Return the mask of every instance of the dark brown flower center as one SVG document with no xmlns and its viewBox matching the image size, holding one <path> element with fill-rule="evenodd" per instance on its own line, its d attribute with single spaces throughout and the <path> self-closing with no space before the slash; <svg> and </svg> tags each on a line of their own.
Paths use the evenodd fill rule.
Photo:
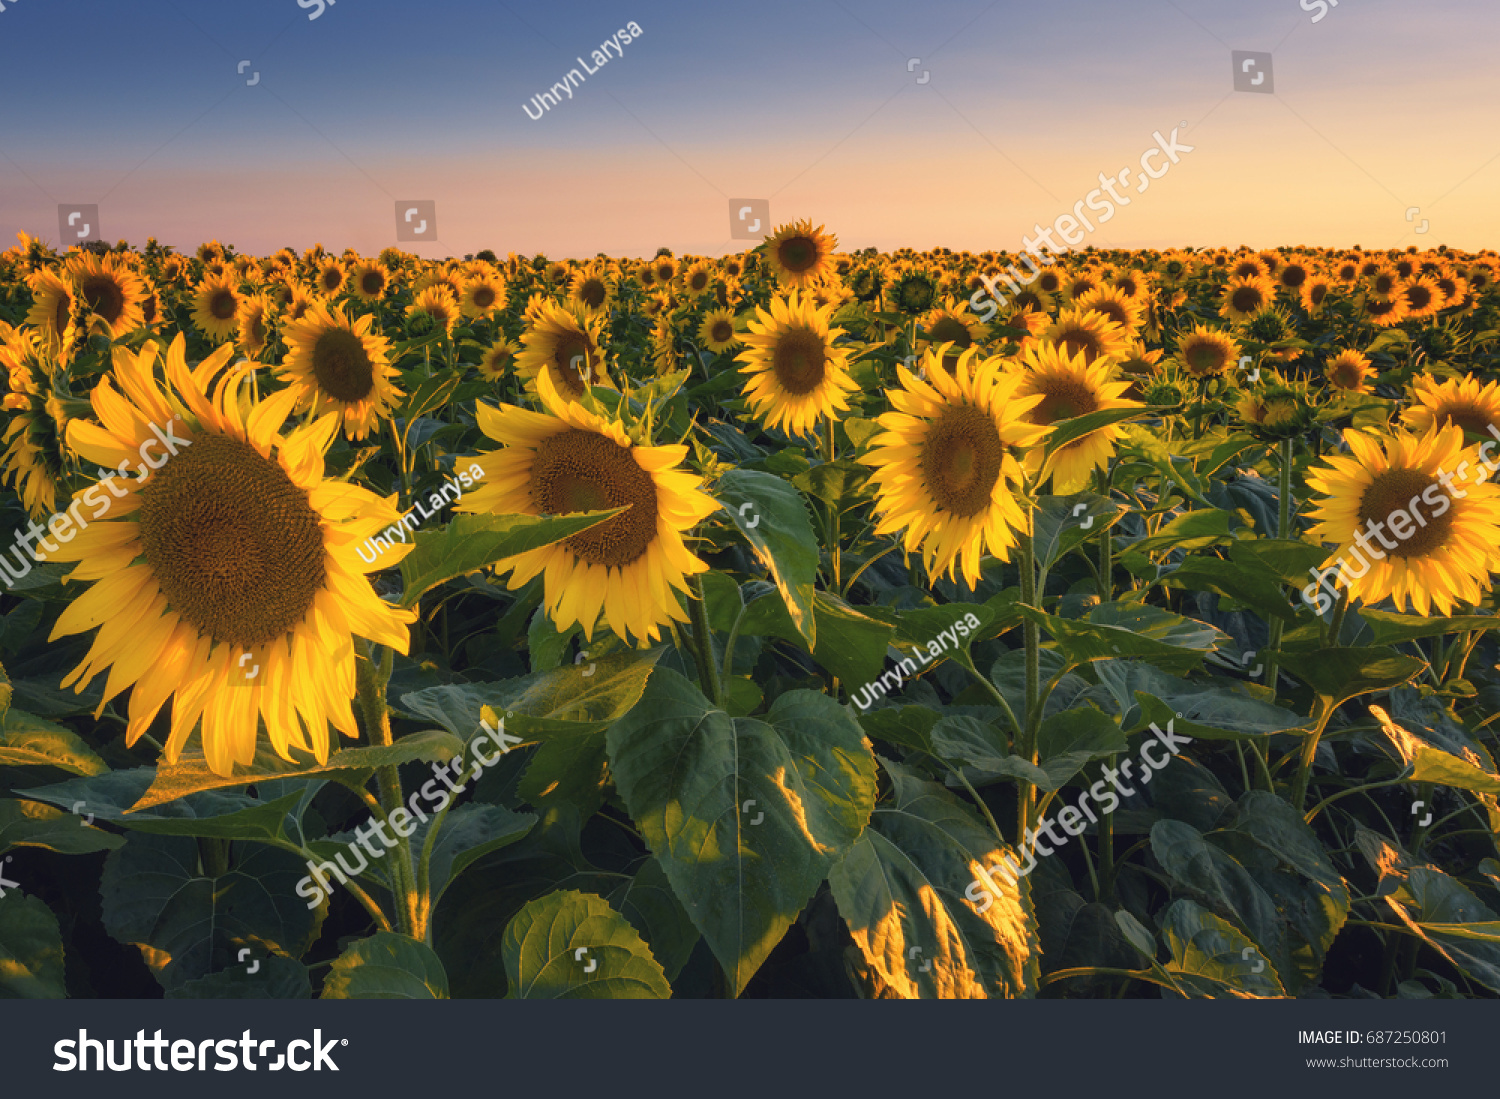
<svg viewBox="0 0 1500 1099">
<path fill-rule="evenodd" d="M 547 438 L 538 445 L 532 469 L 531 491 L 534 504 L 546 515 L 610 509 L 630 504 L 629 510 L 588 531 L 565 540 L 564 546 L 591 564 L 624 568 L 643 556 L 656 536 L 658 509 L 656 486 L 649 473 L 641 469 L 627 448 L 596 432 L 573 428 Z"/>
<path fill-rule="evenodd" d="M 1230 299 L 1232 308 L 1241 313 L 1250 313 L 1259 308 L 1263 301 L 1263 297 L 1259 288 L 1252 286 L 1241 286 L 1234 290 Z"/>
<path fill-rule="evenodd" d="M 325 330 L 318 338 L 313 349 L 313 371 L 319 387 L 326 394 L 341 402 L 357 402 L 368 396 L 375 387 L 374 365 L 360 338 L 351 331 L 340 326 Z"/>
<path fill-rule="evenodd" d="M 815 267 L 819 258 L 817 243 L 813 238 L 803 235 L 795 235 L 782 240 L 777 247 L 777 258 L 783 268 L 794 274 L 801 274 Z"/>
<path fill-rule="evenodd" d="M 1453 523 L 1453 507 L 1438 515 L 1435 508 L 1421 498 L 1424 492 L 1441 482 L 1423 471 L 1410 469 L 1390 469 L 1376 476 L 1361 498 L 1359 516 L 1362 526 L 1376 522 L 1384 524 L 1384 531 L 1372 532 L 1369 542 L 1386 547 L 1379 537 L 1382 532 L 1389 541 L 1397 541 L 1397 547 L 1387 552 L 1402 558 L 1424 557 L 1447 544 Z M 1408 535 L 1404 538 L 1389 524 L 1399 512 L 1410 516 L 1398 524 Z"/>
<path fill-rule="evenodd" d="M 154 474 L 140 492 L 139 524 L 144 556 L 171 609 L 209 638 L 242 648 L 281 638 L 303 621 L 327 578 L 322 525 L 306 490 L 296 485 L 278 463 L 262 456 L 250 444 L 228 436 L 208 434 L 196 438 Z"/>
<path fill-rule="evenodd" d="M 823 337 L 815 331 L 805 328 L 793 328 L 782 335 L 773 351 L 773 368 L 778 382 L 783 390 L 795 396 L 807 394 L 818 388 L 825 376 L 827 354 Z"/>
<path fill-rule="evenodd" d="M 208 312 L 214 318 L 221 321 L 228 320 L 234 317 L 238 303 L 235 295 L 230 289 L 220 288 L 213 292 L 208 303 Z"/>
<path fill-rule="evenodd" d="M 938 508 L 962 518 L 982 513 L 990 504 L 992 491 L 1000 476 L 1004 454 L 1004 447 L 992 417 L 972 405 L 958 405 L 949 408 L 929 429 L 923 444 L 921 463 L 924 485 Z"/>
<path fill-rule="evenodd" d="M 112 325 L 119 319 L 124 310 L 124 293 L 119 283 L 109 275 L 101 274 L 88 276 L 83 282 L 80 289 L 90 308 L 98 315 Z"/>
</svg>

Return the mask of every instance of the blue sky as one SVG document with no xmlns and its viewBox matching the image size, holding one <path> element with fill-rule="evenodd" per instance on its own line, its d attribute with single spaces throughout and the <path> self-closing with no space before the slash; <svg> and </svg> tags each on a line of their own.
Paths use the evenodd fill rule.
<svg viewBox="0 0 1500 1099">
<path fill-rule="evenodd" d="M 1489 55 L 1500 34 L 1500 8 L 1490 0 L 1344 0 L 1316 24 L 1298 0 L 1059 0 L 1049 5 L 983 0 L 805 0 L 744 5 L 627 0 L 540 5 L 474 0 L 336 0 L 316 20 L 294 0 L 2 0 L 0 88 L 9 111 L 0 139 L 0 235 L 25 230 L 55 241 L 58 202 L 99 202 L 106 236 L 189 247 L 212 236 L 258 253 L 286 244 L 375 251 L 394 242 L 396 200 L 436 200 L 441 240 L 423 254 L 459 254 L 480 248 L 556 255 L 649 254 L 659 245 L 711 255 L 742 247 L 728 237 L 729 198 L 770 198 L 774 222 L 807 216 L 835 231 L 844 246 L 1014 248 L 1037 221 L 1048 223 L 1180 122 L 1194 151 L 1092 241 L 1115 246 L 1194 244 L 1497 245 L 1500 223 L 1488 198 L 1500 177 L 1500 74 Z M 631 20 L 644 33 L 538 122 L 521 108 Z M 1274 95 L 1232 91 L 1230 49 L 1273 52 Z"/>
</svg>

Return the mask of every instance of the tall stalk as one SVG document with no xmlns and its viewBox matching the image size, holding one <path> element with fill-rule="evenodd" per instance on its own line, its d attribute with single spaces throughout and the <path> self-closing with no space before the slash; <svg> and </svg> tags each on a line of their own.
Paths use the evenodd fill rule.
<svg viewBox="0 0 1500 1099">
<path fill-rule="evenodd" d="M 393 742 L 385 693 L 393 667 L 394 650 L 383 648 L 380 666 L 376 667 L 368 642 L 361 638 L 354 638 L 359 659 L 357 665 L 358 701 L 364 721 L 367 738 L 372 746 L 391 747 Z M 388 866 L 399 932 L 425 942 L 426 932 L 423 901 L 418 892 L 409 838 L 392 828 L 396 836 L 396 847 Z M 394 811 L 404 806 L 399 770 L 394 763 L 376 769 L 382 813 L 388 823 Z"/>
</svg>

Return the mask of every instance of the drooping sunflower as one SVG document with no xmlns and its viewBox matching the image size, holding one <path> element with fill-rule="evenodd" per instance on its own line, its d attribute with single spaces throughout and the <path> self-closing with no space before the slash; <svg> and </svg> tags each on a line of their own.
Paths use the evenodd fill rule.
<svg viewBox="0 0 1500 1099">
<path fill-rule="evenodd" d="M 316 302 L 310 304 L 301 320 L 287 322 L 283 334 L 289 352 L 277 370 L 296 397 L 296 410 L 320 417 L 331 411 L 340 413 L 346 438 L 361 441 L 391 410 L 391 405 L 403 395 L 391 381 L 397 374 L 388 361 L 389 339 L 371 332 L 375 320 L 367 315 L 352 322 L 344 312 Z"/>
<path fill-rule="evenodd" d="M 710 567 L 687 550 L 683 535 L 721 506 L 701 489 L 701 477 L 679 467 L 689 452 L 687 446 L 636 446 L 620 422 L 603 419 L 558 393 L 548 371 L 537 376 L 537 390 L 544 412 L 476 404 L 480 430 L 506 448 L 479 456 L 484 480 L 454 507 L 458 511 L 503 514 L 554 515 L 627 507 L 626 511 L 600 525 L 558 543 L 501 561 L 495 568 L 512 573 L 507 586 L 514 591 L 544 573 L 544 606 L 559 630 L 578 623 L 591 641 L 602 611 L 607 627 L 628 644 L 656 640 L 668 623 L 688 621 L 675 593 L 691 594 L 687 578 Z"/>
<path fill-rule="evenodd" d="M 824 233 L 824 226 L 813 227 L 809 219 L 778 227 L 763 246 L 771 268 L 781 286 L 785 288 L 800 289 L 823 281 L 834 272 L 833 253 L 837 246 L 836 236 Z"/>
<path fill-rule="evenodd" d="M 1327 362 L 1324 369 L 1325 377 L 1330 387 L 1342 391 L 1361 394 L 1370 393 L 1369 379 L 1372 373 L 1370 361 L 1365 355 L 1351 349 L 1344 349 Z"/>
<path fill-rule="evenodd" d="M 1352 597 L 1370 605 L 1391 598 L 1399 610 L 1409 604 L 1417 614 L 1451 614 L 1457 604 L 1477 605 L 1491 585 L 1490 572 L 1500 564 L 1500 486 L 1474 477 L 1454 483 L 1457 492 L 1443 483 L 1468 464 L 1468 470 L 1483 470 L 1477 450 L 1466 449 L 1462 430 L 1450 425 L 1418 435 L 1400 432 L 1383 437 L 1350 429 L 1342 433 L 1351 455 L 1325 457 L 1323 466 L 1308 471 L 1307 484 L 1325 496 L 1312 514 L 1317 523 L 1309 532 L 1314 541 L 1338 546 L 1323 567 L 1341 563 L 1336 580 Z"/>
<path fill-rule="evenodd" d="M 191 319 L 200 331 L 216 343 L 227 342 L 234 334 L 240 298 L 235 288 L 233 279 L 226 275 L 206 277 L 194 293 Z"/>
<path fill-rule="evenodd" d="M 112 255 L 102 258 L 91 253 L 83 253 L 69 258 L 63 270 L 97 319 L 103 323 L 112 338 L 118 338 L 144 324 L 141 303 L 147 292 L 144 282 L 128 265 L 123 256 Z"/>
<path fill-rule="evenodd" d="M 74 306 L 74 291 L 72 285 L 50 270 L 42 269 L 33 273 L 27 280 L 33 296 L 33 303 L 26 317 L 26 323 L 37 332 L 43 348 L 53 354 L 71 342 L 72 313 Z"/>
<path fill-rule="evenodd" d="M 1191 375 L 1200 379 L 1222 375 L 1238 362 L 1240 355 L 1240 345 L 1226 333 L 1199 325 L 1190 333 L 1181 337 L 1178 344 L 1177 359 Z"/>
<path fill-rule="evenodd" d="M 3 438 L 6 449 L 0 459 L 3 466 L 3 482 L 15 488 L 30 518 L 39 519 L 54 513 L 57 490 L 65 475 L 65 407 L 53 392 L 52 379 L 45 362 L 50 357 L 31 329 L 11 329 L 7 326 L 0 347 L 0 370 L 7 384 L 3 407 L 14 414 L 8 418 Z"/>
<path fill-rule="evenodd" d="M 444 286 L 435 284 L 418 293 L 406 311 L 407 322 L 411 331 L 418 333 L 441 329 L 446 336 L 451 337 L 462 313 L 458 300 Z"/>
<path fill-rule="evenodd" d="M 710 351 L 717 355 L 739 345 L 740 338 L 735 329 L 733 312 L 726 307 L 709 311 L 705 316 L 697 331 L 698 340 Z"/>
<path fill-rule="evenodd" d="M 922 380 L 903 365 L 897 367 L 901 388 L 886 391 L 893 410 L 877 418 L 885 432 L 871 439 L 871 450 L 857 460 L 873 468 L 872 481 L 877 489 L 877 536 L 902 531 L 905 551 L 921 553 L 929 575 L 954 577 L 959 567 L 971 589 L 981 580 L 981 558 L 986 552 L 1004 562 L 1026 528 L 1026 514 L 1017 495 L 1024 471 L 1012 448 L 1030 447 L 1046 435 L 1048 428 L 1027 422 L 1026 416 L 1043 398 L 1019 396 L 1020 376 L 1006 371 L 1000 357 L 983 357 L 976 347 L 959 353 L 951 373 L 942 367 L 934 349 L 924 355 Z"/>
<path fill-rule="evenodd" d="M 1056 344 L 1043 342 L 1030 349 L 1013 369 L 1019 380 L 1016 392 L 1020 397 L 1041 396 L 1041 400 L 1025 414 L 1028 422 L 1049 428 L 1060 422 L 1101 410 L 1140 407 L 1140 403 L 1122 396 L 1130 388 L 1131 380 L 1115 380 L 1114 359 L 1099 358 L 1091 361 L 1082 352 L 1072 353 Z M 1107 466 L 1120 432 L 1114 425 L 1097 429 L 1058 449 L 1050 459 L 1052 494 L 1067 495 L 1082 491 L 1089 486 L 1093 471 Z M 1034 474 L 1041 470 L 1042 456 L 1038 450 L 1027 457 L 1027 469 Z"/>
<path fill-rule="evenodd" d="M 1225 318 L 1239 322 L 1248 321 L 1267 307 L 1272 301 L 1275 291 L 1274 285 L 1267 275 L 1232 277 L 1223 289 L 1223 298 L 1219 312 Z"/>
<path fill-rule="evenodd" d="M 514 341 L 502 340 L 484 352 L 478 368 L 482 376 L 488 381 L 501 381 L 515 368 L 515 361 L 520 349 Z"/>
<path fill-rule="evenodd" d="M 1500 382 L 1482 382 L 1479 378 L 1469 377 L 1440 380 L 1424 373 L 1414 379 L 1411 386 L 1413 401 L 1402 413 L 1402 426 L 1415 433 L 1424 434 L 1434 427 L 1456 425 L 1467 433 L 1500 438 Z"/>
<path fill-rule="evenodd" d="M 582 397 L 589 385 L 615 388 L 608 374 L 602 334 L 603 320 L 600 315 L 581 313 L 550 300 L 539 303 L 535 316 L 521 337 L 522 349 L 515 363 L 530 392 L 539 392 L 538 379 L 543 372 L 549 375 L 554 390 L 575 401 Z"/>
<path fill-rule="evenodd" d="M 1104 314 L 1081 308 L 1066 309 L 1041 334 L 1042 341 L 1052 343 L 1064 348 L 1068 356 L 1081 355 L 1089 363 L 1102 359 L 1117 361 L 1127 352 L 1131 336 L 1127 330 Z"/>
<path fill-rule="evenodd" d="M 835 344 L 845 331 L 830 326 L 833 307 L 820 308 L 800 292 L 795 290 L 771 299 L 769 309 L 756 307 L 756 316 L 747 322 L 746 348 L 737 358 L 748 377 L 744 392 L 752 413 L 770 428 L 778 428 L 794 436 L 809 433 L 821 419 L 850 409 L 844 395 L 859 388 L 848 374 L 850 350 Z"/>
<path fill-rule="evenodd" d="M 274 334 L 271 325 L 274 309 L 270 301 L 262 294 L 252 294 L 244 297 L 241 301 L 236 314 L 237 342 L 242 353 L 252 359 L 258 359 L 265 350 Z"/>
<path fill-rule="evenodd" d="M 328 760 L 332 726 L 351 738 L 359 736 L 350 704 L 355 692 L 355 635 L 406 653 L 413 614 L 384 604 L 370 587 L 358 548 L 366 538 L 399 520 L 394 497 L 382 499 L 360 487 L 324 477 L 324 452 L 338 425 L 332 414 L 283 436 L 278 433 L 296 398 L 289 388 L 253 406 L 245 390 L 246 368 L 222 371 L 233 350 L 224 345 L 196 369 L 188 366 L 181 334 L 166 353 L 167 389 L 154 377 L 158 346 L 150 341 L 138 355 L 116 351 L 115 386 L 107 376 L 94 391 L 93 406 L 100 423 L 74 421 L 68 441 L 88 461 L 109 469 L 137 466 L 156 425 L 178 440 L 157 469 L 140 478 L 111 482 L 108 511 L 46 555 L 47 560 L 80 563 L 66 579 L 94 583 L 59 616 L 52 639 L 101 627 L 82 663 L 62 683 L 81 692 L 98 674 L 109 672 L 100 706 L 130 687 L 127 745 L 144 735 L 170 696 L 173 701 L 165 758 L 175 763 L 196 728 L 210 769 L 221 776 L 253 761 L 261 721 L 277 754 L 290 761 L 292 747 Z M 383 567 L 405 555 L 408 546 L 393 546 L 380 557 Z"/>
</svg>

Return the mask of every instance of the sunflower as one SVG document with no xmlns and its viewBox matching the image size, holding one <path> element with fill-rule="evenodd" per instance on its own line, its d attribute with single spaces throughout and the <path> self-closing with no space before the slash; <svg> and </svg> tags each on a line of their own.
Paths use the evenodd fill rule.
<svg viewBox="0 0 1500 1099">
<path fill-rule="evenodd" d="M 1246 321 L 1258 314 L 1269 305 L 1274 295 L 1274 285 L 1268 276 L 1262 275 L 1232 277 L 1224 288 L 1220 315 L 1233 321 Z"/>
<path fill-rule="evenodd" d="M 244 355 L 256 360 L 264 352 L 273 334 L 268 320 L 275 314 L 271 303 L 263 294 L 246 295 L 241 301 L 237 310 L 236 320 L 239 348 Z"/>
<path fill-rule="evenodd" d="M 95 415 L 106 426 L 75 420 L 68 441 L 89 461 L 110 469 L 136 463 L 162 427 L 177 441 L 157 471 L 111 486 L 110 512 L 44 555 L 48 560 L 80 563 L 66 579 L 94 583 L 59 616 L 51 639 L 101 628 L 83 662 L 62 682 L 80 691 L 107 669 L 108 677 L 96 717 L 110 699 L 132 686 L 126 740 L 131 746 L 147 731 L 170 696 L 173 700 L 165 758 L 175 764 L 196 727 L 209 768 L 221 776 L 252 763 L 261 721 L 276 753 L 289 761 L 295 747 L 326 763 L 330 752 L 329 723 L 351 738 L 359 736 L 350 704 L 355 691 L 354 634 L 405 653 L 414 612 L 396 610 L 376 597 L 356 548 L 377 531 L 400 520 L 392 498 L 383 499 L 346 481 L 324 479 L 324 451 L 336 428 L 337 416 L 328 415 L 283 437 L 278 433 L 296 398 L 291 388 L 253 405 L 245 391 L 246 369 L 219 376 L 233 349 L 224 345 L 196 369 L 187 366 L 181 334 L 166 354 L 167 389 L 154 376 L 158 347 L 150 341 L 138 356 L 119 351 L 114 359 L 119 392 L 106 376 L 93 395 Z M 409 550 L 395 545 L 381 559 L 387 565 Z"/>
<path fill-rule="evenodd" d="M 808 219 L 779 227 L 766 241 L 763 247 L 772 270 L 782 287 L 797 289 L 821 282 L 833 274 L 832 255 L 838 240 L 831 234 L 825 234 L 822 226 L 814 228 Z"/>
<path fill-rule="evenodd" d="M 602 320 L 598 315 L 580 313 L 549 300 L 539 303 L 534 319 L 521 338 L 522 350 L 516 361 L 518 372 L 526 382 L 528 391 L 539 392 L 538 379 L 544 372 L 549 376 L 554 390 L 575 401 L 582 397 L 590 385 L 615 388 L 608 376 L 602 344 Z"/>
<path fill-rule="evenodd" d="M 877 418 L 884 432 L 871 439 L 871 450 L 857 460 L 874 468 L 871 479 L 877 489 L 878 536 L 903 530 L 906 553 L 921 552 L 929 574 L 953 577 L 960 566 L 971 589 L 979 583 L 981 557 L 986 552 L 1004 562 L 1028 525 L 1018 494 L 1024 472 L 1010 449 L 1031 446 L 1048 432 L 1024 419 L 1043 399 L 1038 396 L 1023 399 L 1019 394 L 1020 376 L 1005 371 L 1000 357 L 983 357 L 974 347 L 959 353 L 951 373 L 941 367 L 936 350 L 926 351 L 921 380 L 902 364 L 897 369 L 902 388 L 886 391 L 893 410 Z"/>
<path fill-rule="evenodd" d="M 740 370 L 750 376 L 745 385 L 745 397 L 753 414 L 771 428 L 779 428 L 791 435 L 802 435 L 812 430 L 820 419 L 850 409 L 844 395 L 859 388 L 848 374 L 850 350 L 834 345 L 844 330 L 829 327 L 833 307 L 820 308 L 797 290 L 771 299 L 769 310 L 757 307 L 756 317 L 747 322 L 749 334 L 742 341 L 748 346 L 736 359 L 745 364 Z"/>
<path fill-rule="evenodd" d="M 289 352 L 277 370 L 296 397 L 296 411 L 319 417 L 330 411 L 340 413 L 346 438 L 362 441 L 380 419 L 390 414 L 392 402 L 403 396 L 390 380 L 396 375 L 388 360 L 388 339 L 372 333 L 373 318 L 367 316 L 354 321 L 323 303 L 312 303 L 301 320 L 286 323 L 283 335 Z"/>
<path fill-rule="evenodd" d="M 912 268 L 904 270 L 887 280 L 891 299 L 899 311 L 916 316 L 928 311 L 937 299 L 938 289 L 937 281 L 930 272 L 920 269 Z"/>
<path fill-rule="evenodd" d="M 1126 329 L 1102 313 L 1080 308 L 1065 309 L 1041 334 L 1041 339 L 1064 348 L 1069 356 L 1081 354 L 1088 363 L 1099 359 L 1116 361 L 1125 355 L 1132 335 Z"/>
<path fill-rule="evenodd" d="M 1406 319 L 1418 319 L 1436 314 L 1443 307 L 1444 295 L 1433 278 L 1424 275 L 1404 281 L 1396 290 L 1406 306 Z"/>
<path fill-rule="evenodd" d="M 951 370 L 957 353 L 983 342 L 988 336 L 988 329 L 968 310 L 966 305 L 953 298 L 946 298 L 943 303 L 925 314 L 918 320 L 923 336 L 917 342 L 918 353 L 939 344 L 951 343 L 954 348 L 943 359 L 944 368 Z"/>
<path fill-rule="evenodd" d="M 28 283 L 34 299 L 25 321 L 38 333 L 43 348 L 53 355 L 72 343 L 72 314 L 74 306 L 74 291 L 72 285 L 49 270 L 40 270 L 29 276 Z"/>
<path fill-rule="evenodd" d="M 1180 338 L 1176 358 L 1193 377 L 1204 378 L 1222 375 L 1240 359 L 1240 345 L 1225 333 L 1198 325 L 1194 331 Z"/>
<path fill-rule="evenodd" d="M 689 297 L 696 298 L 707 292 L 712 284 L 713 274 L 709 264 L 705 261 L 696 261 L 681 276 L 679 280 L 681 288 Z"/>
<path fill-rule="evenodd" d="M 503 339 L 484 352 L 479 365 L 479 371 L 484 378 L 491 381 L 501 381 L 514 369 L 516 357 L 521 348 L 513 341 Z"/>
<path fill-rule="evenodd" d="M 1014 372 L 1020 380 L 1016 392 L 1019 397 L 1042 397 L 1025 415 L 1028 422 L 1050 428 L 1057 423 L 1102 410 L 1140 406 L 1139 402 L 1122 397 L 1132 382 L 1113 380 L 1113 360 L 1102 358 L 1090 360 L 1081 352 L 1072 353 L 1054 343 L 1043 342 L 1026 352 Z M 1094 470 L 1106 467 L 1120 431 L 1113 425 L 1097 429 L 1055 451 L 1050 464 L 1053 495 L 1068 495 L 1085 490 Z M 1034 452 L 1028 456 L 1027 468 L 1035 475 L 1042 467 L 1042 453 Z"/>
<path fill-rule="evenodd" d="M 1477 451 L 1465 449 L 1463 433 L 1456 425 L 1429 430 L 1421 436 L 1403 432 L 1382 437 L 1353 430 L 1343 432 L 1350 456 L 1330 456 L 1307 473 L 1307 484 L 1327 497 L 1314 510 L 1313 541 L 1339 546 L 1323 567 L 1340 565 L 1337 580 L 1352 597 L 1370 605 L 1391 597 L 1399 611 L 1408 602 L 1416 613 L 1450 615 L 1458 604 L 1477 605 L 1490 586 L 1489 572 L 1500 563 L 1500 487 L 1477 478 L 1450 488 L 1454 472 L 1483 469 Z"/>
<path fill-rule="evenodd" d="M 569 301 L 581 311 L 598 312 L 607 311 L 614 300 L 616 291 L 614 283 L 603 270 L 592 267 L 586 267 L 574 275 L 570 284 Z"/>
<path fill-rule="evenodd" d="M 1405 300 L 1402 296 L 1385 296 L 1374 293 L 1369 293 L 1363 296 L 1359 309 L 1365 320 L 1379 327 L 1392 327 L 1399 324 L 1407 318 L 1407 308 Z"/>
<path fill-rule="evenodd" d="M 1347 349 L 1341 351 L 1327 362 L 1324 369 L 1325 377 L 1330 387 L 1347 392 L 1363 394 L 1370 392 L 1369 379 L 1372 373 L 1369 359 L 1365 355 L 1353 350 Z"/>
<path fill-rule="evenodd" d="M 1332 281 L 1324 275 L 1313 275 L 1302 284 L 1300 294 L 1301 303 L 1305 311 L 1310 314 L 1315 314 L 1320 311 L 1332 288 Z"/>
<path fill-rule="evenodd" d="M 544 604 L 553 623 L 562 631 L 577 622 L 591 641 L 602 610 L 607 627 L 627 643 L 658 640 L 662 626 L 687 620 L 675 593 L 691 594 L 687 578 L 710 568 L 687 549 L 682 535 L 721 506 L 701 489 L 701 477 L 680 468 L 688 452 L 687 446 L 636 446 L 619 422 L 605 420 L 558 393 L 547 371 L 536 377 L 543 413 L 510 406 L 494 409 L 482 403 L 475 406 L 481 431 L 506 448 L 479 456 L 483 481 L 454 506 L 457 511 L 499 514 L 558 515 L 628 506 L 627 511 L 579 535 L 499 562 L 498 571 L 513 571 L 507 586 L 514 591 L 544 573 Z"/>
<path fill-rule="evenodd" d="M 1416 434 L 1424 434 L 1436 427 L 1455 425 L 1467 433 L 1500 437 L 1500 382 L 1492 381 L 1485 383 L 1474 377 L 1464 377 L 1441 381 L 1425 373 L 1413 380 L 1411 391 L 1413 403 L 1402 412 L 1402 425 Z"/>
<path fill-rule="evenodd" d="M 651 262 L 651 269 L 654 279 L 657 283 L 666 284 L 672 282 L 678 271 L 678 264 L 669 253 L 655 257 Z"/>
<path fill-rule="evenodd" d="M 1256 389 L 1241 396 L 1235 409 L 1241 420 L 1254 436 L 1264 442 L 1273 443 L 1305 434 L 1313 424 L 1316 412 L 1305 383 L 1289 381 L 1278 372 L 1272 370 L 1268 379 Z"/>
<path fill-rule="evenodd" d="M 346 278 L 346 270 L 343 264 L 337 260 L 330 259 L 319 266 L 315 281 L 318 292 L 325 297 L 332 297 L 344 287 Z"/>
<path fill-rule="evenodd" d="M 78 295 L 82 297 L 96 318 L 103 323 L 112 338 L 118 338 L 145 324 L 141 304 L 146 294 L 145 283 L 126 263 L 123 257 L 113 255 L 102 258 L 88 252 L 70 258 L 64 268 L 65 275 L 71 279 Z"/>
<path fill-rule="evenodd" d="M 1102 314 L 1123 328 L 1129 337 L 1134 337 L 1140 329 L 1145 311 L 1145 304 L 1136 300 L 1117 287 L 1096 287 L 1074 298 L 1077 306 L 1081 310 L 1091 310 Z"/>
<path fill-rule="evenodd" d="M 236 317 L 240 302 L 240 298 L 234 287 L 233 279 L 224 275 L 206 277 L 194 293 L 194 305 L 191 316 L 193 323 L 211 340 L 217 343 L 227 342 L 235 333 Z"/>
<path fill-rule="evenodd" d="M 389 270 L 381 262 L 361 261 L 351 268 L 348 277 L 348 287 L 356 297 L 366 302 L 376 302 L 383 298 L 390 286 L 391 278 Z"/>
<path fill-rule="evenodd" d="M 54 513 L 57 489 L 65 475 L 66 458 L 63 433 L 66 423 L 62 402 L 54 398 L 50 377 L 44 364 L 45 348 L 39 347 L 31 330 L 8 330 L 0 347 L 0 366 L 7 381 L 3 407 L 13 413 L 4 432 L 3 481 L 16 489 L 30 518 L 39 519 Z"/>
<path fill-rule="evenodd" d="M 464 284 L 463 295 L 460 301 L 463 316 L 473 320 L 492 317 L 507 304 L 507 292 L 505 284 L 496 274 L 482 273 L 472 277 Z"/>
<path fill-rule="evenodd" d="M 698 340 L 710 351 L 717 354 L 727 351 L 740 343 L 740 338 L 735 329 L 733 312 L 726 307 L 710 311 L 705 315 L 697 333 Z"/>
<path fill-rule="evenodd" d="M 441 328 L 445 336 L 451 337 L 461 315 L 459 302 L 444 285 L 434 284 L 417 294 L 405 313 L 410 331 L 421 333 Z"/>
</svg>

